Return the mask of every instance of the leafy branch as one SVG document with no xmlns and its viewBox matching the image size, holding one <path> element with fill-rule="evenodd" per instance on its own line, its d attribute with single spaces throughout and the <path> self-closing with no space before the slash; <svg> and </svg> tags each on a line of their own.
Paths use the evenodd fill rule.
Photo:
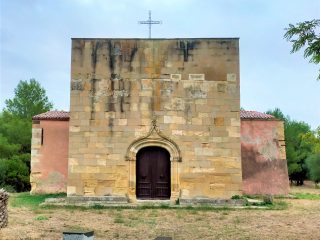
<svg viewBox="0 0 320 240">
<path fill-rule="evenodd" d="M 292 43 L 291 53 L 295 53 L 305 46 L 304 54 L 304 58 L 310 58 L 311 63 L 320 64 L 320 36 L 318 27 L 320 27 L 320 19 L 314 19 L 314 20 L 297 23 L 296 25 L 290 24 L 288 28 L 285 28 L 286 33 L 284 34 L 284 38 L 288 41 Z M 320 80 L 320 71 L 317 79 Z"/>
</svg>

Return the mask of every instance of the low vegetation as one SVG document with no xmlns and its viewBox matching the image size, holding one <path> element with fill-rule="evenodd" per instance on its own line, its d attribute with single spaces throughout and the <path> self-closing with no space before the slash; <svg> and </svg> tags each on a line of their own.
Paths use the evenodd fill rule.
<svg viewBox="0 0 320 240">
<path fill-rule="evenodd" d="M 319 194 L 307 193 L 294 193 L 292 194 L 295 198 L 300 199 L 316 200 L 320 200 L 320 192 Z"/>
<path fill-rule="evenodd" d="M 34 195 L 30 195 L 30 193 L 28 192 L 22 192 L 24 193 L 19 193 L 11 194 L 9 201 L 10 206 L 14 207 L 18 207 L 18 208 L 22 207 L 33 208 L 31 209 L 39 208 L 41 203 L 43 203 L 47 197 L 48 198 L 63 197 L 67 195 L 63 193 L 57 194 L 52 194 Z"/>
<path fill-rule="evenodd" d="M 189 206 L 178 208 L 171 208 L 167 205 L 154 206 L 150 205 L 143 205 L 136 208 L 128 207 L 106 207 L 99 205 L 94 205 L 90 207 L 60 206 L 45 206 L 41 205 L 47 197 L 63 197 L 65 194 L 49 195 L 30 195 L 26 193 L 17 193 L 11 194 L 9 208 L 9 226 L 0 231 L 0 239 L 18 239 L 22 236 L 26 239 L 61 239 L 63 231 L 81 230 L 94 231 L 95 239 L 154 239 L 158 236 L 169 236 L 175 240 L 184 239 L 297 239 L 303 235 L 305 239 L 320 239 L 320 234 L 318 230 L 318 225 L 320 213 L 320 189 L 314 189 L 310 183 L 309 187 L 293 187 L 292 195 L 296 198 L 273 198 L 272 203 L 267 203 L 261 195 L 259 204 L 251 204 L 250 208 L 238 209 L 228 207 L 196 206 Z M 253 196 L 240 196 L 236 198 L 248 198 Z"/>
</svg>

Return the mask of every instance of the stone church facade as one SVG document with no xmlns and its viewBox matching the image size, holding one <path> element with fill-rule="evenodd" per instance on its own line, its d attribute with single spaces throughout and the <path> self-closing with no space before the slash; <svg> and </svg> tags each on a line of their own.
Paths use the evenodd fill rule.
<svg viewBox="0 0 320 240">
<path fill-rule="evenodd" d="M 180 200 L 228 198 L 242 194 L 243 184 L 241 155 L 240 120 L 239 39 L 217 39 L 72 39 L 71 90 L 70 117 L 69 124 L 68 174 L 60 181 L 65 181 L 68 196 L 105 196 L 124 197 L 132 202 L 141 199 L 169 199 L 173 202 Z M 37 192 L 40 164 L 39 145 L 40 127 L 35 126 L 41 122 L 34 122 L 33 137 L 33 152 L 31 180 L 33 192 Z M 280 126 L 276 136 L 280 139 L 277 143 L 278 149 L 284 149 L 283 137 Z M 276 155 L 277 159 L 286 160 L 282 150 L 282 155 Z"/>
</svg>

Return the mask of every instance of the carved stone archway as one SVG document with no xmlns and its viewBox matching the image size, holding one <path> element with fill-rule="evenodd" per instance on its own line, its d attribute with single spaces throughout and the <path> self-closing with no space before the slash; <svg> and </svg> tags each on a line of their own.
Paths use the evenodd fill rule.
<svg viewBox="0 0 320 240">
<path fill-rule="evenodd" d="M 129 161 L 129 190 L 128 194 L 131 201 L 136 201 L 136 156 L 139 150 L 146 147 L 155 146 L 160 147 L 165 149 L 169 152 L 170 156 L 171 166 L 171 201 L 176 201 L 179 196 L 179 189 L 178 164 L 182 161 L 180 149 L 176 143 L 168 137 L 163 134 L 160 130 L 155 119 L 154 121 L 153 119 L 151 128 L 149 132 L 146 136 L 140 138 L 132 142 L 129 146 L 126 153 L 126 160 Z"/>
</svg>

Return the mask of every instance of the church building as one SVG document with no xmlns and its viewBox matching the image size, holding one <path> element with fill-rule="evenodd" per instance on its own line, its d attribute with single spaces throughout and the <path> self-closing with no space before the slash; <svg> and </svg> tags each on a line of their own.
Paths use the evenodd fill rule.
<svg viewBox="0 0 320 240">
<path fill-rule="evenodd" d="M 50 112 L 38 115 L 33 118 L 33 128 L 31 174 L 32 193 L 66 191 L 68 196 L 112 197 L 130 202 L 147 199 L 149 200 L 194 201 L 201 199 L 229 199 L 244 192 L 251 194 L 287 194 L 289 186 L 285 154 L 285 146 L 283 132 L 283 123 L 269 115 L 255 112 L 240 111 L 239 38 L 157 39 L 93 39 L 77 38 L 72 41 L 70 112 Z"/>
</svg>

